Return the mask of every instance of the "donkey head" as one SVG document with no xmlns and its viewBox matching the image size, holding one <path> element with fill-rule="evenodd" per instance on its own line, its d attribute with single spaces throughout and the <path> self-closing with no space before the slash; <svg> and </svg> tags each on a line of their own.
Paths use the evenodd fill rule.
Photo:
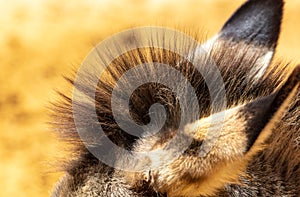
<svg viewBox="0 0 300 197">
<path fill-rule="evenodd" d="M 226 110 L 203 117 L 199 120 L 185 126 L 183 134 L 193 138 L 192 144 L 177 158 L 166 162 L 166 158 L 172 158 L 172 152 L 159 151 L 142 161 L 140 165 L 150 166 L 147 171 L 140 173 L 127 173 L 128 179 L 138 186 L 141 180 L 145 180 L 157 191 L 173 196 L 187 196 L 210 195 L 227 183 L 236 183 L 254 154 L 263 149 L 263 144 L 270 134 L 275 124 L 273 120 L 280 117 L 293 93 L 289 94 L 300 80 L 286 82 L 284 86 L 276 84 L 276 79 L 281 77 L 282 73 L 276 69 L 281 66 L 271 64 L 279 35 L 283 9 L 283 0 L 248 0 L 225 24 L 219 33 L 202 46 L 211 56 L 218 65 L 224 80 L 227 93 L 228 105 Z M 138 140 L 134 151 L 144 151 L 163 150 L 168 143 L 169 136 L 154 136 Z M 202 154 L 204 148 L 210 148 L 206 153 Z M 220 129 L 220 135 L 211 137 L 214 133 L 218 133 Z M 196 51 L 195 55 L 202 55 Z"/>
<path fill-rule="evenodd" d="M 163 50 L 156 50 L 150 47 L 144 51 L 140 50 L 129 52 L 115 60 L 99 79 L 96 95 L 89 99 L 95 99 L 95 105 L 89 106 L 69 100 L 66 104 L 58 108 L 61 128 L 69 138 L 76 142 L 80 141 L 70 112 L 75 102 L 81 108 L 82 123 L 76 126 L 86 127 L 86 131 L 102 126 L 105 133 L 118 146 L 130 151 L 134 157 L 137 152 L 156 152 L 147 156 L 136 165 L 145 166 L 144 170 L 137 172 L 129 172 L 108 167 L 95 158 L 81 143 L 78 149 L 81 154 L 80 158 L 67 170 L 71 176 L 63 179 L 55 194 L 57 196 L 67 194 L 70 187 L 75 194 L 82 194 L 88 190 L 89 194 L 108 195 L 126 195 L 117 191 L 126 192 L 130 196 L 148 195 L 150 190 L 157 194 L 175 196 L 188 196 L 211 195 L 226 184 L 237 182 L 254 155 L 264 149 L 264 143 L 268 138 L 285 109 L 287 104 L 295 93 L 295 89 L 299 84 L 299 68 L 294 72 L 284 84 L 287 73 L 283 69 L 288 67 L 279 63 L 272 63 L 273 56 L 277 45 L 283 11 L 283 0 L 249 0 L 237 10 L 225 24 L 219 33 L 199 48 L 192 52 L 192 56 L 201 57 L 203 48 L 216 64 L 222 76 L 226 93 L 227 103 L 224 110 L 211 113 L 211 102 L 205 82 L 199 73 L 192 68 L 190 64 L 179 61 L 180 57 Z M 158 102 L 165 107 L 169 119 L 164 126 L 161 132 L 151 135 L 142 134 L 137 137 L 133 137 L 123 131 L 115 122 L 111 108 L 111 95 L 117 80 L 128 70 L 137 64 L 149 61 L 170 64 L 184 75 L 190 81 L 199 98 L 200 118 L 195 121 L 188 122 L 179 132 L 177 125 L 180 118 L 178 103 L 175 96 L 164 86 L 159 84 L 146 84 L 140 87 L 130 97 L 131 115 L 134 120 L 140 124 L 148 124 L 149 118 L 151 104 Z M 169 143 L 178 133 L 192 139 L 187 149 L 182 151 L 178 157 L 173 158 L 173 152 L 164 151 Z M 110 152 L 102 147 L 101 136 L 93 141 L 92 148 L 98 149 L 107 157 L 113 156 L 118 159 L 121 153 Z M 88 114 L 93 113 L 96 105 L 97 122 L 89 122 Z M 135 74 L 140 76 L 151 75 L 156 69 L 151 69 Z M 84 91 L 89 88 L 88 78 L 79 87 Z M 212 88 L 217 94 L 220 87 L 216 84 Z M 120 106 L 118 110 L 121 115 L 124 110 Z M 205 63 L 207 58 L 203 58 L 203 65 L 209 67 Z M 185 111 L 185 113 L 199 113 L 195 111 Z M 126 86 L 120 92 L 126 92 Z M 174 144 L 180 146 L 180 140 Z"/>
</svg>

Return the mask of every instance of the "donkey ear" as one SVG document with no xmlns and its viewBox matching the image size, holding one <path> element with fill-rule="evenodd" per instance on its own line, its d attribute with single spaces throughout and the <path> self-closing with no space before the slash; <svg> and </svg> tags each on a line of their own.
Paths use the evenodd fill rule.
<svg viewBox="0 0 300 197">
<path fill-rule="evenodd" d="M 272 50 L 274 50 L 276 46 L 279 36 L 282 17 L 283 11 L 283 0 L 248 0 L 245 4 L 240 7 L 225 24 L 219 34 L 220 38 L 228 40 L 229 39 L 235 42 L 240 42 L 240 41 L 266 47 Z"/>
<path fill-rule="evenodd" d="M 263 136 L 257 143 L 263 142 L 265 137 L 269 136 L 273 129 L 286 111 L 293 98 L 296 96 L 300 89 L 300 64 L 293 71 L 283 86 L 276 92 L 266 97 L 260 98 L 245 105 L 241 110 L 242 113 L 247 120 L 247 127 L 246 131 L 248 138 L 248 150 L 253 145 L 259 135 Z M 247 118 L 251 116 L 253 118 Z M 262 134 L 260 133 L 265 132 Z"/>
<path fill-rule="evenodd" d="M 220 41 L 227 41 L 230 43 L 235 44 L 241 42 L 248 44 L 255 48 L 260 54 L 257 64 L 253 65 L 250 72 L 249 77 L 254 83 L 258 81 L 264 74 L 271 62 L 272 61 L 279 36 L 283 11 L 283 7 L 284 3 L 283 0 L 248 0 L 245 4 L 240 7 L 230 18 L 225 24 L 219 33 L 205 43 L 200 46 L 206 51 L 210 51 L 215 43 L 217 43 Z"/>
</svg>

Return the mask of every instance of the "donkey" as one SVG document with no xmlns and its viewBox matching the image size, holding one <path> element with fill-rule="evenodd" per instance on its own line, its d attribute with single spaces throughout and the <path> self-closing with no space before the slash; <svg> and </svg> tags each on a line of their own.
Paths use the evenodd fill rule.
<svg viewBox="0 0 300 197">
<path fill-rule="evenodd" d="M 212 113 L 212 101 L 206 81 L 191 62 L 171 51 L 149 47 L 130 51 L 113 60 L 99 79 L 97 87 L 90 87 L 89 76 L 93 75 L 93 70 L 86 74 L 85 79 L 79 82 L 80 90 L 85 95 L 85 89 L 96 88 L 95 96 L 86 95 L 93 102 L 93 106 L 79 101 L 74 102 L 71 97 L 61 94 L 62 99 L 53 106 L 53 126 L 59 133 L 60 137 L 72 145 L 72 156 L 63 163 L 65 174 L 56 185 L 52 194 L 53 197 L 66 196 L 234 196 L 300 196 L 300 67 L 272 60 L 279 36 L 284 4 L 283 0 L 249 0 L 240 7 L 225 24 L 219 33 L 212 39 L 202 45 L 206 50 L 208 55 L 216 64 L 224 82 L 226 102 L 225 109 Z M 150 82 L 138 87 L 130 96 L 129 108 L 132 119 L 140 125 L 147 125 L 151 120 L 150 109 L 153 104 L 158 103 L 164 107 L 166 113 L 165 122 L 160 130 L 150 135 L 143 130 L 135 131 L 141 135 L 135 136 L 124 131 L 117 123 L 113 115 L 111 98 L 118 81 L 124 73 L 141 63 L 147 63 L 154 68 L 154 62 L 161 62 L 179 71 L 189 82 L 195 91 L 199 108 L 185 113 L 200 114 L 197 120 L 187 120 L 183 128 L 179 127 L 182 110 L 178 98 L 169 88 L 162 84 Z M 156 150 L 155 154 L 150 154 L 136 165 L 148 167 L 138 171 L 129 171 L 115 168 L 104 163 L 91 153 L 90 148 L 101 150 L 104 156 L 118 158 L 121 154 L 107 149 L 103 137 L 108 137 L 115 145 L 131 152 L 133 156 L 137 152 L 147 152 Z M 173 152 L 161 151 L 179 133 L 192 139 L 190 145 L 172 160 Z M 102 126 L 105 136 L 96 137 L 93 144 L 84 143 L 77 132 L 78 127 L 89 131 Z M 202 66 L 209 66 L 206 55 L 192 50 L 195 57 L 200 59 Z M 80 122 L 75 124 L 73 106 L 79 107 Z M 215 141 L 208 138 L 208 132 L 217 132 L 221 125 L 220 134 Z M 154 75 L 155 69 L 149 69 L 135 75 Z M 176 85 L 185 99 L 185 84 Z M 91 122 L 88 117 L 96 110 L 97 121 Z M 203 156 L 199 155 L 204 145 L 211 147 Z M 212 90 L 218 92 L 220 87 L 214 83 Z M 119 95 L 128 94 L 124 88 L 119 91 Z M 124 109 L 121 105 L 118 110 L 121 114 Z M 124 87 L 133 85 L 129 80 Z M 187 99 L 183 103 L 189 105 L 191 101 Z M 74 79 L 67 80 L 74 85 Z M 169 81 L 176 83 L 176 78 Z M 182 43 L 181 47 L 189 47 Z"/>
</svg>

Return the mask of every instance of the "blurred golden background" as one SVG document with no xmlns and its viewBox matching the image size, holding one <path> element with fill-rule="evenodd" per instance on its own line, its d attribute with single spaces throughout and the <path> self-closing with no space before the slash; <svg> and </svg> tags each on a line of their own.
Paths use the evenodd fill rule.
<svg viewBox="0 0 300 197">
<path fill-rule="evenodd" d="M 49 101 L 54 101 L 57 97 L 54 89 L 63 91 L 68 88 L 61 74 L 68 74 L 74 67 L 76 68 L 92 48 L 105 37 L 131 27 L 146 25 L 165 25 L 171 27 L 183 27 L 192 31 L 201 30 L 205 38 L 210 37 L 220 29 L 226 20 L 245 0 L 230 1 L 226 0 L 188 0 L 184 1 L 158 0 L 123 0 L 115 1 L 103 0 L 99 1 L 85 0 L 46 0 L 42 1 L 26 0 L 14 0 L 10 1 L 0 0 L 0 141 L 0 196 L 49 196 L 51 190 L 61 173 L 54 173 L 55 168 L 50 164 L 62 153 L 57 140 L 51 133 L 46 123 L 49 119 L 47 115 L 47 108 Z M 300 0 L 286 0 L 285 12 L 277 56 L 295 62 L 300 62 L 300 28 L 299 24 L 300 14 Z"/>
</svg>

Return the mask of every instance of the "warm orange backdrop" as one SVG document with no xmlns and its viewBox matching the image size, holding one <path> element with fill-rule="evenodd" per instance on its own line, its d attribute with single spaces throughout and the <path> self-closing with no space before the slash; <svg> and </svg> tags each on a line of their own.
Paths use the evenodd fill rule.
<svg viewBox="0 0 300 197">
<path fill-rule="evenodd" d="M 66 74 L 79 64 L 92 47 L 106 37 L 126 28 L 142 25 L 166 25 L 172 27 L 177 26 L 196 30 L 200 29 L 207 37 L 212 35 L 219 30 L 224 22 L 244 0 L 187 0 L 183 1 L 159 0 L 126 0 L 114 1 L 104 0 L 100 1 L 84 0 L 47 0 L 43 1 L 25 0 L 14 0 L 10 1 L 0 0 L 0 186 L 0 196 L 49 196 L 52 185 L 58 179 L 59 173 L 49 173 L 54 169 L 50 164 L 54 158 L 61 154 L 55 138 L 50 134 L 47 124 L 47 106 L 49 101 L 53 101 L 56 96 L 53 89 L 63 90 L 68 87 L 60 75 Z M 277 57 L 300 62 L 300 11 L 300 0 L 287 0 Z"/>
</svg>

